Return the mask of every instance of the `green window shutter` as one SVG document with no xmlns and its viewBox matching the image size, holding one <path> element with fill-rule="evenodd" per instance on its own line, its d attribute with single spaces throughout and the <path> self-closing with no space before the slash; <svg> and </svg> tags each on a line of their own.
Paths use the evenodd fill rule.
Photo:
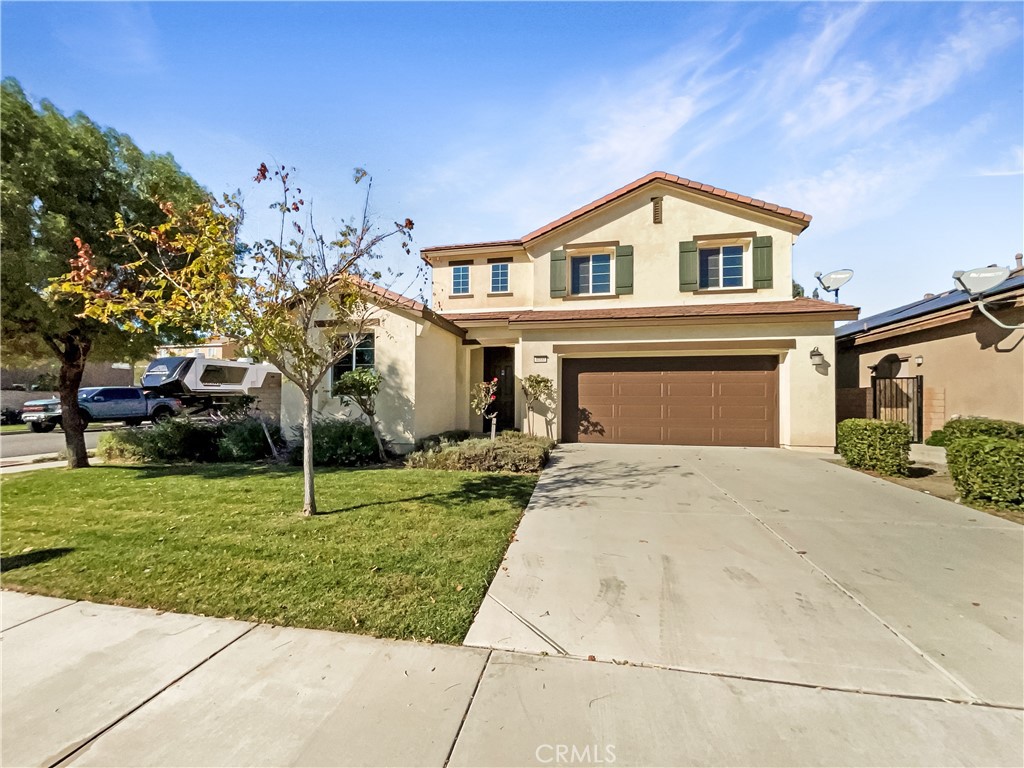
<svg viewBox="0 0 1024 768">
<path fill-rule="evenodd" d="M 615 283 L 616 295 L 624 295 L 633 293 L 633 246 L 617 246 L 615 252 Z"/>
<path fill-rule="evenodd" d="M 685 241 L 679 243 L 679 290 L 683 292 L 699 290 L 699 261 L 697 241 Z"/>
<path fill-rule="evenodd" d="M 771 288 L 773 284 L 773 241 L 772 236 L 760 236 L 753 239 L 753 285 L 754 289 L 763 288 Z"/>
<path fill-rule="evenodd" d="M 566 296 L 566 279 L 567 275 L 566 264 L 566 254 L 564 250 L 556 250 L 551 252 L 550 259 L 550 297 L 562 297 Z"/>
</svg>

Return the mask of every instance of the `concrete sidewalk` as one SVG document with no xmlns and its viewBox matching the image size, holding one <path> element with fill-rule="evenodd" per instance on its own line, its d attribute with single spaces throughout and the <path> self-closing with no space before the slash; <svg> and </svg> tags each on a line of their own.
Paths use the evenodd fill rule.
<svg viewBox="0 0 1024 768">
<path fill-rule="evenodd" d="M 321 631 L 285 628 L 2 592 L 2 765 L 158 765 L 162 766 L 335 765 L 513 766 L 522 765 L 1020 765 L 1024 759 L 1024 717 L 1019 709 L 948 703 L 940 700 L 843 692 L 664 669 L 469 648 L 392 641 Z"/>
</svg>

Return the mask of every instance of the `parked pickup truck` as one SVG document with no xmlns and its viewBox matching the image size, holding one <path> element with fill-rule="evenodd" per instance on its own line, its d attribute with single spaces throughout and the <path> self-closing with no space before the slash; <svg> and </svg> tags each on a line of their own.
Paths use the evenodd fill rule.
<svg viewBox="0 0 1024 768">
<path fill-rule="evenodd" d="M 141 387 L 91 387 L 78 390 L 79 406 L 86 425 L 91 422 L 124 422 L 130 426 L 136 426 L 147 420 L 157 423 L 171 418 L 182 410 L 182 402 L 175 398 L 148 396 Z M 33 432 L 49 432 L 61 424 L 61 406 L 58 398 L 27 401 L 22 409 L 21 418 Z"/>
</svg>

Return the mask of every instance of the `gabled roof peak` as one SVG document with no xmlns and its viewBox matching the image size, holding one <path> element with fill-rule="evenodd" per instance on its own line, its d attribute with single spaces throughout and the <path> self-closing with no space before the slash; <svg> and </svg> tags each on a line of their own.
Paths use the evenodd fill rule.
<svg viewBox="0 0 1024 768">
<path fill-rule="evenodd" d="M 720 199 L 788 219 L 801 225 L 801 231 L 808 226 L 812 218 L 810 214 L 744 195 L 661 171 L 654 171 L 517 239 L 437 246 L 421 249 L 421 253 L 459 249 L 495 246 L 523 246 L 575 220 L 631 193 L 649 184 L 660 182 Z"/>
</svg>

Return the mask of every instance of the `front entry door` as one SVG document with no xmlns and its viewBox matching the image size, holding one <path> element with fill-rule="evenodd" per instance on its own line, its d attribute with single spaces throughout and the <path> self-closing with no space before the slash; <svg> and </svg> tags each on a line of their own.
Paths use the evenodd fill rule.
<svg viewBox="0 0 1024 768">
<path fill-rule="evenodd" d="M 484 347 L 484 381 L 498 378 L 498 387 L 495 393 L 497 398 L 495 402 L 498 414 L 496 425 L 498 430 L 515 428 L 515 395 L 514 352 L 513 348 L 505 347 Z M 483 431 L 490 431 L 490 420 L 483 418 Z"/>
</svg>

